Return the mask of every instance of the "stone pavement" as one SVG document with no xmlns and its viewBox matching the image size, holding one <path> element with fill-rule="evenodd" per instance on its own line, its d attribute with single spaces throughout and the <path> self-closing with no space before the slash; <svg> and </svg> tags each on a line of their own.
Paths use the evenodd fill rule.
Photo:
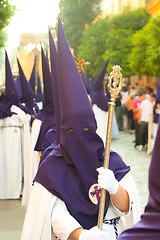
<svg viewBox="0 0 160 240">
<path fill-rule="evenodd" d="M 141 204 L 142 212 L 143 212 L 148 199 L 148 170 L 150 162 L 151 156 L 146 153 L 145 151 L 140 152 L 134 149 L 134 133 L 130 134 L 129 132 L 125 131 L 121 131 L 118 137 L 112 139 L 111 145 L 111 149 L 119 153 L 127 165 L 130 165 L 133 177 L 135 181 L 139 195 Z M 0 240 L 20 240 L 20 237 L 22 229 L 26 208 L 21 206 L 21 200 L 0 200 Z"/>
<path fill-rule="evenodd" d="M 131 172 L 136 184 L 140 200 L 140 201 L 142 212 L 144 211 L 144 208 L 148 200 L 148 171 L 151 159 L 151 155 L 148 155 L 146 151 L 139 151 L 134 148 L 134 132 L 132 131 L 120 131 L 118 137 L 114 138 L 112 138 L 111 145 L 111 149 L 116 151 L 121 156 L 125 163 L 131 167 Z"/>
<path fill-rule="evenodd" d="M 22 229 L 26 208 L 21 206 L 21 200 L 0 200 L 0 240 L 20 240 L 20 237 Z"/>
</svg>

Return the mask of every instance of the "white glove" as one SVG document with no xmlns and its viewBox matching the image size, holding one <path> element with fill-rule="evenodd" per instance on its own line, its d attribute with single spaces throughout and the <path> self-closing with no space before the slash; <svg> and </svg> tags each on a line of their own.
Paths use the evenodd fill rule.
<svg viewBox="0 0 160 240">
<path fill-rule="evenodd" d="M 116 194 L 116 191 L 117 193 L 119 187 L 119 183 L 115 177 L 113 171 L 109 169 L 106 169 L 102 167 L 98 168 L 97 167 L 98 174 L 99 172 L 98 179 L 98 185 L 102 188 L 106 189 L 110 194 Z"/>
<path fill-rule="evenodd" d="M 16 107 L 18 106 L 12 105 L 10 109 L 12 113 L 17 113 L 18 114 L 20 110 L 20 108 Z"/>
<path fill-rule="evenodd" d="M 79 237 L 79 240 L 105 240 L 106 236 L 106 233 L 102 230 L 101 232 L 100 228 L 99 230 L 97 226 L 94 227 L 88 230 L 84 229 L 86 230 L 83 230 Z"/>
</svg>

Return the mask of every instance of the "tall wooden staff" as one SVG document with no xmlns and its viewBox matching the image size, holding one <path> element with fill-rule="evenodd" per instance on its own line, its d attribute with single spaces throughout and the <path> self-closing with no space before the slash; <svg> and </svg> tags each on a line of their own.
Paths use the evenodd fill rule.
<svg viewBox="0 0 160 240">
<path fill-rule="evenodd" d="M 120 66 L 117 65 L 112 67 L 113 71 L 111 72 L 109 77 L 108 80 L 108 89 L 110 93 L 111 97 L 109 104 L 109 109 L 108 122 L 107 129 L 106 142 L 104 159 L 104 163 L 103 167 L 106 169 L 108 168 L 109 164 L 110 149 L 112 132 L 113 118 L 115 104 L 115 100 L 119 93 L 121 89 L 122 85 L 122 77 L 121 70 Z M 104 215 L 104 211 L 106 194 L 106 190 L 102 188 L 101 190 L 100 199 L 99 211 L 98 220 L 98 228 L 102 230 L 102 227 Z"/>
</svg>

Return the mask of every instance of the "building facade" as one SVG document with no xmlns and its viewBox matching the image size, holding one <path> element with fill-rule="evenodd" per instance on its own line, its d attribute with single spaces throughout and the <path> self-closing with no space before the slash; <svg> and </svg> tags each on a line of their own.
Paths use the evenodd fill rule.
<svg viewBox="0 0 160 240">
<path fill-rule="evenodd" d="M 144 0 L 102 0 L 101 5 L 102 13 L 102 17 L 111 16 L 115 15 L 120 14 L 122 13 L 125 7 L 130 7 L 131 10 L 137 9 L 138 8 L 145 7 L 146 3 L 146 1 Z"/>
<path fill-rule="evenodd" d="M 35 56 L 36 58 L 36 74 L 37 74 L 42 78 L 41 56 L 41 45 L 42 43 L 44 48 L 45 46 L 45 50 L 48 46 L 48 34 L 46 33 L 40 33 L 42 34 L 34 33 L 21 33 L 20 37 L 20 41 L 19 46 L 17 50 L 17 55 L 22 66 L 22 68 L 28 80 L 30 77 L 30 75 L 34 64 Z"/>
<path fill-rule="evenodd" d="M 156 17 L 156 16 L 160 16 L 160 0 L 146 0 L 146 8 L 151 15 L 151 16 Z"/>
</svg>

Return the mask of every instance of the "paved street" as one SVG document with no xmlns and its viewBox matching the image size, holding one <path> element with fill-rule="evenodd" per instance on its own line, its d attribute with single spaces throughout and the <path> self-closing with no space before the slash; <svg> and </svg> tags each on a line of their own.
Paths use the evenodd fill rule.
<svg viewBox="0 0 160 240">
<path fill-rule="evenodd" d="M 126 164 L 131 166 L 131 171 L 136 183 L 140 199 L 142 211 L 142 213 L 147 202 L 148 196 L 148 170 L 150 162 L 151 156 L 146 153 L 145 151 L 140 152 L 134 149 L 134 134 L 132 133 L 121 131 L 119 137 L 112 139 L 111 146 L 112 149 L 118 152 L 126 163 Z M 21 206 L 21 200 L 6 200 L 4 201 L 0 200 L 0 240 L 19 240 L 20 238 L 23 223 L 25 212 L 25 207 Z"/>
<path fill-rule="evenodd" d="M 130 133 L 125 131 L 121 131 L 119 135 L 119 137 L 115 138 L 112 139 L 111 146 L 112 150 L 114 150 L 119 153 L 121 157 L 122 157 L 125 163 L 131 167 L 131 172 L 136 184 L 139 195 L 141 205 L 142 213 L 148 200 L 148 171 L 151 159 L 151 155 L 149 155 L 144 151 L 139 151 L 135 150 L 133 140 L 134 142 L 134 132 Z"/>
</svg>

